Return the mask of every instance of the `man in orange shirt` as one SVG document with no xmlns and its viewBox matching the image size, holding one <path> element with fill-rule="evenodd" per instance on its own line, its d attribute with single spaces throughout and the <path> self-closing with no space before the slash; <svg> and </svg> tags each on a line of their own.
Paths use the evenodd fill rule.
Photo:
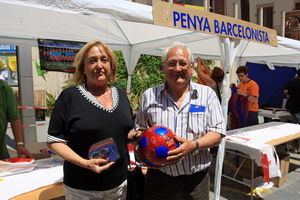
<svg viewBox="0 0 300 200">
<path fill-rule="evenodd" d="M 237 87 L 238 87 L 237 94 L 245 97 L 248 99 L 248 103 L 247 101 L 249 111 L 248 113 L 247 126 L 255 125 L 258 124 L 258 110 L 259 108 L 258 103 L 259 91 L 259 87 L 257 83 L 249 78 L 248 75 L 249 70 L 247 66 L 240 66 L 236 71 L 236 73 L 240 82 Z"/>
</svg>

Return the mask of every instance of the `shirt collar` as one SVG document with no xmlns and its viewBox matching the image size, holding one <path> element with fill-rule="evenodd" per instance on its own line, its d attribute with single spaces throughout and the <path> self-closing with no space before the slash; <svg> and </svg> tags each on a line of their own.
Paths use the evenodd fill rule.
<svg viewBox="0 0 300 200">
<path fill-rule="evenodd" d="M 191 81 L 190 82 L 190 90 L 191 98 L 198 98 L 198 91 L 196 87 L 196 83 L 195 83 Z"/>
<path fill-rule="evenodd" d="M 192 81 L 191 80 L 189 85 L 190 89 L 190 93 L 191 97 L 193 97 L 197 98 L 198 96 L 198 92 L 196 88 L 196 83 L 195 83 Z M 161 95 L 162 93 L 166 93 L 166 82 L 163 83 L 163 85 L 162 83 L 158 89 L 158 94 Z"/>
</svg>

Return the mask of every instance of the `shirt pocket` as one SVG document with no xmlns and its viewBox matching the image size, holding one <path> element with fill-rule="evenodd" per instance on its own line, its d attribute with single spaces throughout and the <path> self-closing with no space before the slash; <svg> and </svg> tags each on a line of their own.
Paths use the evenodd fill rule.
<svg viewBox="0 0 300 200">
<path fill-rule="evenodd" d="M 188 136 L 190 140 L 193 139 L 200 138 L 202 134 L 203 134 L 205 130 L 204 131 L 204 126 L 206 122 L 205 121 L 205 112 L 189 112 L 188 130 Z"/>
</svg>

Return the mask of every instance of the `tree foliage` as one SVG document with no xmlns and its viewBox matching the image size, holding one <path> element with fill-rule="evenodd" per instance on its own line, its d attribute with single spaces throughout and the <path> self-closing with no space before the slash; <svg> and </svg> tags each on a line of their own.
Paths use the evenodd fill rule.
<svg viewBox="0 0 300 200">
<path fill-rule="evenodd" d="M 137 110 L 140 102 L 141 96 L 145 90 L 156 85 L 163 83 L 164 79 L 164 75 L 161 69 L 161 57 L 157 56 L 145 55 L 143 53 L 140 57 L 138 62 L 132 75 L 131 96 L 130 100 L 133 110 Z M 127 84 L 128 75 L 124 59 L 120 51 L 116 51 L 115 54 L 118 62 L 118 66 L 117 81 L 114 85 L 125 90 L 126 90 Z"/>
<path fill-rule="evenodd" d="M 140 57 L 138 62 L 132 75 L 131 94 L 130 100 L 133 110 L 137 110 L 140 103 L 141 97 L 144 91 L 149 88 L 155 86 L 164 82 L 164 75 L 161 68 L 162 66 L 161 56 L 154 56 L 142 54 Z M 125 90 L 126 90 L 127 86 L 128 75 L 124 59 L 121 51 L 115 51 L 116 59 L 117 57 L 118 66 L 117 81 L 114 85 Z M 210 70 L 215 63 L 211 60 L 204 60 L 206 66 L 207 66 Z M 197 82 L 197 77 L 196 72 L 192 79 L 195 82 Z M 197 70 L 197 66 L 195 66 L 195 70 Z"/>
</svg>

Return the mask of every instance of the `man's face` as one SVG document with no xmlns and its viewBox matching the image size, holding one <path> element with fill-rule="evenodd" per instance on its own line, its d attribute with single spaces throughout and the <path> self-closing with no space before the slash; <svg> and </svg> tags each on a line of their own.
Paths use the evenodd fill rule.
<svg viewBox="0 0 300 200">
<path fill-rule="evenodd" d="M 189 54 L 187 50 L 183 47 L 173 47 L 168 53 L 166 62 L 163 63 L 163 72 L 165 75 L 166 80 L 168 85 L 174 85 L 172 86 L 180 85 L 189 84 L 190 78 L 191 77 L 193 73 L 193 69 L 192 64 L 189 59 Z"/>
<path fill-rule="evenodd" d="M 243 71 L 243 73 L 239 73 L 237 74 L 238 78 L 240 81 L 241 82 L 246 83 L 248 75 L 249 74 L 245 74 Z"/>
</svg>

